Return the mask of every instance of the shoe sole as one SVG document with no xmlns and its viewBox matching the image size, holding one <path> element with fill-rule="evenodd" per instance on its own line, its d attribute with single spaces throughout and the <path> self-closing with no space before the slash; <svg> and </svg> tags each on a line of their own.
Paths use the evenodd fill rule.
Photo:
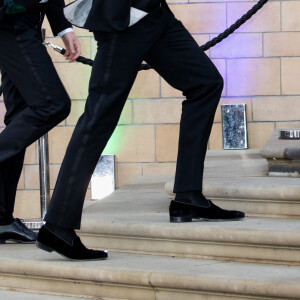
<svg viewBox="0 0 300 300">
<path fill-rule="evenodd" d="M 37 241 L 36 244 L 36 246 L 40 249 L 50 253 L 52 252 L 56 252 L 57 253 L 63 257 L 69 260 L 74 261 L 92 261 L 107 260 L 108 258 L 109 257 L 104 258 L 92 259 L 73 259 L 68 257 L 61 253 L 46 245 L 42 243 Z"/>
<path fill-rule="evenodd" d="M 192 222 L 193 219 L 208 221 L 213 222 L 219 222 L 234 221 L 238 221 L 244 219 L 244 217 L 235 218 L 227 219 L 216 219 L 198 218 L 180 217 L 170 217 L 170 222 L 173 223 L 181 223 Z"/>
<path fill-rule="evenodd" d="M 34 244 L 37 242 L 35 241 L 23 241 L 12 239 L 7 239 L 3 240 L 0 240 L 0 244 L 6 244 L 7 241 L 9 241 L 21 244 Z"/>
</svg>

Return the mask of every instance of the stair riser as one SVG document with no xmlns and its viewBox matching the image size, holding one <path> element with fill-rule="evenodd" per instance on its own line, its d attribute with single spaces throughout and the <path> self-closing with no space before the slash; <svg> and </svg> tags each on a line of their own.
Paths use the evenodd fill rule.
<svg viewBox="0 0 300 300">
<path fill-rule="evenodd" d="M 220 260 L 239 261 L 277 264 L 292 265 L 300 265 L 300 247 L 290 247 L 258 245 L 226 243 L 216 243 L 204 241 L 193 241 L 171 240 L 161 239 L 117 236 L 97 235 L 87 235 L 81 233 L 81 239 L 88 247 L 93 248 L 106 249 L 121 252 L 169 256 L 192 258 L 196 258 Z"/>
<path fill-rule="evenodd" d="M 70 280 L 61 278 L 33 277 L 35 276 L 26 275 L 22 276 L 0 273 L 0 286 L 7 289 L 26 292 L 36 292 L 55 295 L 89 298 L 100 297 L 104 300 L 108 298 L 112 300 L 124 299 L 125 300 L 183 300 L 269 300 L 291 300 L 300 299 L 299 297 L 278 297 L 274 296 L 266 297 L 260 295 L 256 295 L 252 292 L 241 295 L 228 293 L 224 294 L 222 293 L 200 290 L 195 291 L 190 289 L 184 290 L 178 289 L 142 286 L 133 286 L 122 284 L 108 284 L 100 282 Z"/>
<path fill-rule="evenodd" d="M 146 300 L 155 300 L 155 290 L 145 287 L 120 285 L 108 284 L 96 282 L 97 283 L 75 280 L 71 280 L 60 278 L 47 278 L 27 276 L 19 276 L 7 274 L 0 274 L 0 284 L 1 288 L 12 289 L 20 291 L 29 292 L 52 293 L 50 294 L 87 298 L 102 297 L 115 299 Z"/>
<path fill-rule="evenodd" d="M 267 200 L 239 199 L 222 199 L 210 197 L 215 204 L 225 209 L 239 210 L 244 212 L 250 216 L 265 217 L 270 217 L 275 218 L 273 217 L 286 218 L 300 218 L 300 202 L 282 201 Z"/>
</svg>

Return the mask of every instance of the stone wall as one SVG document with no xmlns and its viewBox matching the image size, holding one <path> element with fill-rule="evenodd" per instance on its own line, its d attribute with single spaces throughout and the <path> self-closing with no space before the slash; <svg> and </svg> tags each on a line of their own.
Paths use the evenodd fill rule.
<svg viewBox="0 0 300 300">
<path fill-rule="evenodd" d="M 260 148 L 276 127 L 300 125 L 300 8 L 300 1 L 271 1 L 238 31 L 219 45 L 207 52 L 224 78 L 225 82 L 221 103 L 247 103 L 248 139 L 250 148 Z M 170 87 L 154 70 L 140 72 L 127 102 L 116 131 L 105 152 L 116 154 L 117 162 L 117 185 L 121 186 L 136 176 L 147 175 L 174 174 L 177 150 L 178 134 L 182 97 L 181 93 Z M 169 5 L 175 14 L 184 24 L 200 45 L 217 35 L 233 23 L 258 1 L 211 0 L 171 0 Z M 49 50 L 55 65 L 72 99 L 72 110 L 70 116 L 49 133 L 51 186 L 53 188 L 65 150 L 77 120 L 84 108 L 91 68 L 77 63 L 68 65 L 59 54 Z M 16 214 L 25 217 L 39 216 L 39 186 L 37 145 L 32 145 L 27 151 L 24 170 L 21 177 L 17 199 Z M 75 29 L 82 45 L 82 55 L 91 58 L 95 56 L 96 46 L 92 34 L 85 30 Z M 209 149 L 222 149 L 221 114 L 218 108 L 212 133 L 209 143 Z M 61 45 L 60 39 L 51 37 L 51 32 L 46 22 L 48 40 Z M 4 107 L 0 99 L 1 123 L 3 119 Z M 85 198 L 90 199 L 90 191 Z"/>
</svg>

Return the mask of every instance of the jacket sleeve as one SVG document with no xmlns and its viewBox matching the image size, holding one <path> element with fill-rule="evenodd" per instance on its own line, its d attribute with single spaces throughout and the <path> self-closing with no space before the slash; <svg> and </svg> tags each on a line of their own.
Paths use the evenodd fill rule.
<svg viewBox="0 0 300 300">
<path fill-rule="evenodd" d="M 39 3 L 40 0 L 14 0 L 15 3 L 23 6 L 27 8 L 31 7 Z"/>
<path fill-rule="evenodd" d="M 58 33 L 68 28 L 72 27 L 71 23 L 68 22 L 64 15 L 63 10 L 65 6 L 64 0 L 49 0 L 48 2 L 46 14 L 50 24 L 54 36 L 58 35 Z"/>
</svg>

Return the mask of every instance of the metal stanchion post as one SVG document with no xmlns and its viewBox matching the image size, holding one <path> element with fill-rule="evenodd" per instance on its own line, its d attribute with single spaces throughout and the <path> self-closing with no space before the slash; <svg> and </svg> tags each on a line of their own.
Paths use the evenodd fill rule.
<svg viewBox="0 0 300 300">
<path fill-rule="evenodd" d="M 40 194 L 41 216 L 41 220 L 29 220 L 25 222 L 28 228 L 33 229 L 40 229 L 43 224 L 44 224 L 43 219 L 46 214 L 47 210 L 50 200 L 50 188 L 49 165 L 49 161 L 48 140 L 48 134 L 46 134 L 40 138 L 38 143 L 39 145 L 39 163 L 40 185 Z M 45 40 L 45 29 L 42 29 L 42 33 L 43 41 Z"/>
<path fill-rule="evenodd" d="M 40 185 L 40 190 L 41 212 L 41 216 L 42 220 L 45 217 L 50 200 L 50 190 L 49 169 L 49 162 L 48 141 L 48 134 L 43 135 L 39 140 L 39 163 Z"/>
</svg>

